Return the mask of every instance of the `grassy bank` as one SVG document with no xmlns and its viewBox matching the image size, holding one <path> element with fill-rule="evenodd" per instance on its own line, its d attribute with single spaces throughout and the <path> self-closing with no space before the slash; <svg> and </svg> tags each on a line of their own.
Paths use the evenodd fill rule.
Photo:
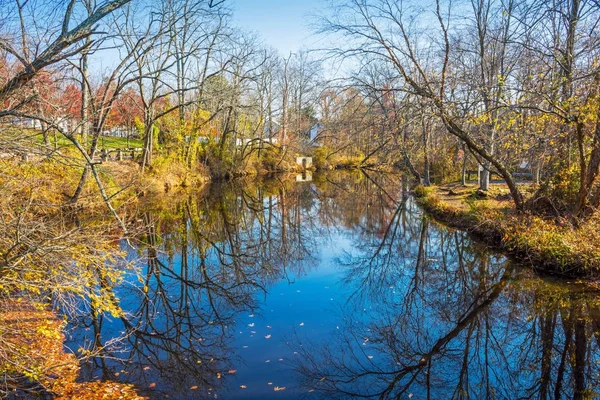
<svg viewBox="0 0 600 400">
<path fill-rule="evenodd" d="M 101 136 L 99 139 L 99 149 L 106 149 L 108 150 L 119 149 L 143 148 L 143 140 L 134 138 L 127 138 L 107 136 Z M 55 147 L 63 149 L 73 147 L 73 144 L 62 135 L 49 135 L 48 139 L 51 148 L 55 148 Z M 35 133 L 37 132 L 32 130 L 33 140 L 34 145 L 40 145 L 44 144 L 44 138 L 42 134 Z"/>
<path fill-rule="evenodd" d="M 596 215 L 576 227 L 565 220 L 552 220 L 526 214 L 517 214 L 509 197 L 507 189 L 503 185 L 494 186 L 485 198 L 478 196 L 474 186 L 445 185 L 434 187 L 416 187 L 415 194 L 419 203 L 435 218 L 449 225 L 469 232 L 488 244 L 513 255 L 520 261 L 543 273 L 575 278 L 596 279 L 600 278 L 600 217 Z"/>
</svg>

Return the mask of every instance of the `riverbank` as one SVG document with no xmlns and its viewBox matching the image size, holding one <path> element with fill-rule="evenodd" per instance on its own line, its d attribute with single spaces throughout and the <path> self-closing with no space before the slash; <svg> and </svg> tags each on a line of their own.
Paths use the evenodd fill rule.
<svg viewBox="0 0 600 400">
<path fill-rule="evenodd" d="M 600 216 L 596 214 L 576 228 L 566 221 L 546 220 L 536 216 L 516 213 L 506 189 L 503 185 L 495 185 L 485 197 L 479 196 L 475 186 L 462 186 L 453 184 L 449 185 L 428 187 L 418 186 L 415 190 L 415 195 L 418 201 L 429 214 L 448 225 L 471 233 L 487 244 L 513 255 L 520 261 L 531 266 L 534 270 L 547 274 L 590 280 L 600 279 L 600 249 L 597 245 L 600 241 Z"/>
<path fill-rule="evenodd" d="M 80 360 L 72 353 L 67 353 L 63 348 L 64 336 L 62 331 L 64 323 L 51 311 L 34 306 L 27 301 L 2 301 L 0 309 L 0 360 L 3 372 L 3 379 L 0 396 L 12 396 L 16 398 L 28 398 L 83 399 L 93 400 L 100 399 L 117 399 L 140 400 L 144 399 L 132 385 L 111 381 L 78 382 Z"/>
<path fill-rule="evenodd" d="M 84 310 L 92 304 L 97 310 L 118 317 L 120 313 L 120 306 L 103 287 L 108 281 L 111 286 L 118 286 L 128 268 L 127 256 L 118 248 L 124 232 L 106 206 L 91 175 L 77 203 L 70 202 L 83 170 L 80 166 L 66 164 L 65 158 L 33 158 L 28 161 L 5 159 L 0 165 L 0 206 L 4 211 L 3 224 L 0 229 L 0 300 L 14 305 L 0 308 L 5 311 L 0 317 L 0 340 L 4 339 L 5 347 L 0 344 L 0 355 L 1 375 L 15 377 L 13 388 L 33 394 L 50 393 L 59 398 L 119 398 L 123 392 L 128 394 L 123 398 L 136 398 L 134 388 L 115 386 L 111 381 L 77 383 L 78 362 L 88 354 L 63 349 L 63 324 L 58 312 L 48 308 L 52 299 L 58 298 L 57 310 Z M 181 217 L 180 208 L 174 209 L 180 196 L 199 195 L 211 179 L 206 167 L 191 169 L 180 163 L 159 160 L 141 175 L 139 164 L 131 160 L 107 161 L 95 165 L 107 196 L 127 227 L 130 238 L 146 234 L 143 218 L 151 219 L 149 209 L 164 217 L 166 210 Z M 294 171 L 284 192 L 296 185 L 297 177 Z M 249 177 L 250 181 L 263 179 L 260 173 L 257 178 Z M 279 195 L 278 188 L 273 188 L 273 195 Z"/>
<path fill-rule="evenodd" d="M 8 159 L 0 162 L 0 208 L 4 211 L 0 228 L 0 376 L 0 397 L 18 398 L 101 399 L 141 399 L 132 386 L 111 382 L 77 382 L 79 375 L 79 363 L 84 355 L 64 348 L 63 320 L 51 306 L 67 310 L 80 307 L 84 310 L 92 304 L 99 310 L 118 315 L 118 310 L 111 298 L 98 287 L 97 274 L 101 274 L 103 282 L 118 282 L 128 266 L 118 246 L 122 231 L 109 212 L 91 177 L 76 206 L 69 202 L 81 175 L 82 168 L 72 166 L 66 167 L 63 159 L 19 162 Z M 119 214 L 125 219 L 134 215 L 137 202 L 135 191 L 140 189 L 139 173 L 132 173 L 137 165 L 105 163 L 96 166 L 107 194 Z"/>
</svg>

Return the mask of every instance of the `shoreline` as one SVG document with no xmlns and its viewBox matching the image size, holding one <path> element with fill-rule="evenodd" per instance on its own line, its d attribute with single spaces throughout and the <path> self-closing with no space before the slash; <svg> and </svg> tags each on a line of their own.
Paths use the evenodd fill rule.
<svg viewBox="0 0 600 400">
<path fill-rule="evenodd" d="M 577 228 L 561 225 L 555 222 L 528 215 L 518 215 L 510 202 L 504 199 L 500 200 L 490 197 L 483 199 L 476 199 L 474 187 L 461 187 L 462 193 L 444 194 L 459 189 L 455 184 L 429 187 L 417 186 L 414 190 L 414 195 L 419 205 L 433 218 L 453 228 L 463 230 L 490 246 L 513 257 L 519 262 L 530 267 L 535 271 L 543 274 L 573 279 L 580 279 L 592 282 L 600 278 L 600 252 L 593 244 L 598 232 L 589 231 L 582 235 L 587 226 Z"/>
<path fill-rule="evenodd" d="M 1 340 L 22 351 L 3 354 L 1 358 L 10 368 L 5 370 L 5 381 L 14 383 L 14 388 L 5 387 L 5 395 L 18 397 L 51 398 L 68 400 L 73 399 L 119 399 L 142 400 L 148 399 L 140 394 L 141 390 L 134 385 L 110 380 L 78 381 L 81 366 L 76 354 L 65 351 L 64 345 L 65 335 L 63 331 L 64 323 L 57 313 L 47 307 L 43 308 L 28 299 L 21 301 L 2 301 L 2 312 L 0 312 L 0 328 L 3 332 Z"/>
</svg>

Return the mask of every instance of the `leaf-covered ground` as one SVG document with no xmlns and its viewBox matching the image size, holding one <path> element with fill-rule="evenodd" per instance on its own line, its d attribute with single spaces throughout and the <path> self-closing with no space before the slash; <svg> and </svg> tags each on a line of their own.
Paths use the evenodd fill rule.
<svg viewBox="0 0 600 400">
<path fill-rule="evenodd" d="M 0 363 L 3 380 L 0 387 L 0 396 L 13 395 L 20 398 L 35 397 L 41 395 L 49 395 L 58 399 L 85 399 L 89 400 L 102 399 L 144 399 L 133 386 L 112 381 L 76 382 L 79 371 L 79 363 L 74 354 L 67 353 L 63 347 L 62 321 L 51 311 L 37 308 L 26 302 L 13 301 L 1 303 L 0 315 Z"/>
</svg>

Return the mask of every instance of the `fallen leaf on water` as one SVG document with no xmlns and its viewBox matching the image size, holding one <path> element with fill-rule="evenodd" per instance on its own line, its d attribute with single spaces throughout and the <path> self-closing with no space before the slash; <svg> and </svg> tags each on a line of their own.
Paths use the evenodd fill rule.
<svg viewBox="0 0 600 400">
<path fill-rule="evenodd" d="M 143 368 L 145 372 L 146 371 L 151 369 L 149 368 L 151 367 L 147 366 Z"/>
<path fill-rule="evenodd" d="M 285 387 L 280 387 L 276 386 L 274 389 L 274 391 L 281 391 L 285 390 Z"/>
<path fill-rule="evenodd" d="M 154 388 L 156 385 L 156 383 L 151 383 L 149 386 L 149 388 Z"/>
<path fill-rule="evenodd" d="M 189 390 L 194 390 L 198 389 L 198 386 L 193 386 L 189 388 L 191 389 Z"/>
<path fill-rule="evenodd" d="M 221 379 L 221 373 L 217 373 L 217 378 L 220 379 Z"/>
<path fill-rule="evenodd" d="M 241 390 L 242 389 L 246 389 L 248 387 L 245 385 L 240 385 Z"/>
</svg>

